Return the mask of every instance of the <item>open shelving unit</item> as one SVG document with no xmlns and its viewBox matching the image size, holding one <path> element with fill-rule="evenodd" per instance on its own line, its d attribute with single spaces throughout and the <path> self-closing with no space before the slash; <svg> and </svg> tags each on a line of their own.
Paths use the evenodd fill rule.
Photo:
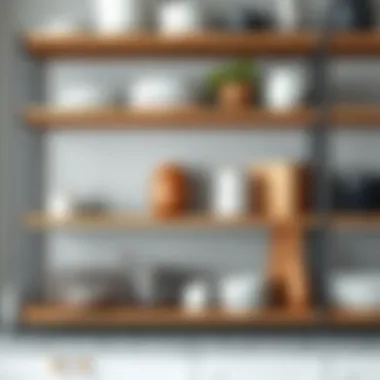
<svg viewBox="0 0 380 380">
<path fill-rule="evenodd" d="M 188 131 L 207 128 L 215 131 L 229 129 L 255 129 L 259 127 L 265 130 L 303 128 L 310 131 L 314 147 L 313 159 L 317 168 L 317 176 L 325 177 L 327 163 L 318 157 L 326 148 L 328 125 L 335 127 L 376 128 L 380 126 L 380 108 L 375 105 L 337 105 L 328 110 L 322 103 L 325 89 L 323 83 L 326 79 L 325 65 L 329 54 L 363 56 L 380 55 L 380 33 L 337 33 L 328 37 L 323 33 L 302 32 L 289 34 L 265 32 L 246 34 L 211 33 L 184 37 L 166 37 L 149 34 L 109 36 L 79 34 L 56 36 L 35 33 L 26 35 L 23 40 L 24 49 L 32 56 L 40 60 L 75 58 L 104 58 L 149 56 L 178 58 L 192 56 L 246 56 L 259 55 L 288 56 L 311 56 L 315 63 L 315 75 L 321 79 L 322 84 L 317 95 L 321 105 L 276 113 L 260 108 L 245 110 L 223 110 L 214 108 L 196 107 L 184 109 L 140 111 L 112 108 L 80 110 L 63 110 L 40 106 L 33 106 L 26 109 L 23 116 L 29 126 L 38 130 L 107 130 L 111 128 L 126 130 L 153 130 L 176 129 Z M 283 309 L 268 309 L 253 311 L 243 315 L 228 314 L 219 310 L 211 310 L 198 314 L 189 314 L 179 310 L 162 308 L 150 309 L 116 306 L 86 310 L 71 308 L 63 305 L 33 304 L 21 305 L 18 323 L 28 327 L 80 328 L 155 327 L 217 328 L 266 326 L 271 327 L 307 326 L 311 327 L 321 325 L 349 327 L 375 325 L 380 326 L 380 311 L 362 313 L 341 310 L 317 309 L 307 302 L 302 302 L 298 307 Z M 380 214 L 342 214 L 330 215 L 324 199 L 325 185 L 318 190 L 315 214 L 281 222 L 250 216 L 228 219 L 220 219 L 208 214 L 194 214 L 167 220 L 155 219 L 145 214 L 101 214 L 97 216 L 76 215 L 58 220 L 40 211 L 33 211 L 24 216 L 23 224 L 29 231 L 42 233 L 52 230 L 87 230 L 160 229 L 210 229 L 217 230 L 234 229 L 269 228 L 273 233 L 273 249 L 271 253 L 273 261 L 282 255 L 291 255 L 299 267 L 305 266 L 303 247 L 305 230 L 311 228 L 319 230 L 323 233 L 326 227 L 349 228 L 380 227 Z"/>
</svg>

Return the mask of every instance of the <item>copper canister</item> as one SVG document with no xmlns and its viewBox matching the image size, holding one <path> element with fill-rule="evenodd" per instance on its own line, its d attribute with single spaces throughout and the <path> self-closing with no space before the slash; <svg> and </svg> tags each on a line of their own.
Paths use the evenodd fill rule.
<svg viewBox="0 0 380 380">
<path fill-rule="evenodd" d="M 188 209 L 189 205 L 189 187 L 187 175 L 185 170 L 177 164 L 166 163 L 159 166 L 153 173 L 151 185 L 151 203 L 152 211 L 155 217 L 164 218 L 168 218 L 178 216 L 185 213 Z"/>
</svg>

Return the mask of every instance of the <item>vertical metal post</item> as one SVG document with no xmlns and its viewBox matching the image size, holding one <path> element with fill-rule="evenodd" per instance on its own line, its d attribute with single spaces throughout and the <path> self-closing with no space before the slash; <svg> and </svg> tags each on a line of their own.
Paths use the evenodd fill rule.
<svg viewBox="0 0 380 380">
<path fill-rule="evenodd" d="M 328 260 L 330 252 L 331 240 L 331 233 L 329 229 L 330 213 L 330 158 L 329 135 L 331 118 L 330 117 L 330 112 L 332 104 L 331 93 L 329 87 L 329 73 L 328 69 L 329 59 L 331 54 L 330 43 L 333 30 L 336 0 L 332 0 L 326 10 L 323 28 L 321 32 L 318 50 L 313 58 L 313 64 L 315 83 L 315 105 L 318 110 L 318 114 L 316 123 L 311 132 L 311 148 L 312 154 L 311 159 L 314 170 L 314 179 L 316 183 L 314 198 L 314 204 L 319 223 L 317 228 L 311 235 L 312 248 L 309 258 L 311 260 L 312 276 L 312 280 L 314 287 L 314 301 L 323 307 L 327 306 L 327 295 L 326 291 L 327 281 Z"/>
<path fill-rule="evenodd" d="M 33 60 L 25 51 L 21 44 L 15 44 L 17 35 L 13 32 L 12 67 L 11 87 L 13 91 L 8 95 L 12 98 L 11 123 L 9 127 L 9 165 L 8 169 L 10 173 L 8 177 L 10 192 L 8 199 L 9 206 L 8 223 L 8 231 L 9 237 L 7 275 L 5 287 L 2 297 L 2 311 L 3 323 L 7 331 L 13 331 L 18 328 L 20 314 L 23 302 L 27 299 L 37 298 L 40 287 L 41 277 L 41 255 L 43 255 L 43 237 L 29 234 L 22 225 L 23 216 L 31 209 L 41 207 L 43 196 L 43 142 L 41 136 L 24 125 L 22 118 L 26 108 L 31 102 L 39 102 L 43 101 L 44 83 L 44 69 L 41 63 Z"/>
</svg>

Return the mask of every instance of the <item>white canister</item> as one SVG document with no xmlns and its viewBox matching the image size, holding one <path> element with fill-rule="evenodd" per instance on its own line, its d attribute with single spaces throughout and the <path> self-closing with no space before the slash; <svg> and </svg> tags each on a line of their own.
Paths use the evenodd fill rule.
<svg viewBox="0 0 380 380">
<path fill-rule="evenodd" d="M 243 312 L 253 310 L 261 307 L 263 302 L 263 292 L 264 284 L 263 279 L 261 276 L 253 274 L 236 274 L 234 275 L 228 275 L 220 280 L 219 289 L 219 302 L 221 307 L 227 311 L 232 312 Z"/>
<path fill-rule="evenodd" d="M 297 29 L 300 25 L 300 5 L 298 0 L 273 0 L 273 4 L 275 23 L 278 29 L 285 31 L 291 31 Z"/>
<path fill-rule="evenodd" d="M 213 210 L 216 215 L 221 216 L 238 216 L 247 212 L 248 206 L 247 195 L 248 197 L 247 186 L 247 179 L 245 174 L 242 170 L 231 168 L 225 168 L 218 171 L 215 178 L 213 186 Z"/>
<path fill-rule="evenodd" d="M 308 72 L 304 66 L 288 64 L 275 67 L 269 69 L 264 88 L 264 103 L 268 108 L 276 110 L 284 110 L 300 106 L 306 97 L 309 83 Z"/>
<path fill-rule="evenodd" d="M 193 33 L 201 31 L 203 28 L 203 13 L 197 0 L 171 0 L 165 1 L 160 5 L 158 19 L 158 26 L 161 33 L 168 34 L 172 34 Z"/>
<path fill-rule="evenodd" d="M 74 207 L 74 203 L 72 198 L 70 194 L 64 193 L 57 193 L 50 198 L 47 205 L 49 214 L 50 215 L 57 218 L 64 218 L 69 217 L 73 213 Z"/>
<path fill-rule="evenodd" d="M 210 290 L 208 284 L 204 281 L 196 281 L 186 284 L 182 290 L 181 302 L 183 309 L 187 311 L 193 312 L 197 312 L 204 311 L 210 304 Z"/>
<path fill-rule="evenodd" d="M 99 33 L 110 34 L 139 31 L 143 25 L 143 12 L 144 10 L 142 4 L 143 0 L 94 0 L 94 26 Z"/>
</svg>

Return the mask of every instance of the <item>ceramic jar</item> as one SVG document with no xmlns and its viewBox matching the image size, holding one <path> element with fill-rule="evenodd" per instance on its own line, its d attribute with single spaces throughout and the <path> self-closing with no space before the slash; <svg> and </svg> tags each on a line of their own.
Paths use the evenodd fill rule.
<svg viewBox="0 0 380 380">
<path fill-rule="evenodd" d="M 235 274 L 233 275 L 228 275 L 220 280 L 219 289 L 219 303 L 222 308 L 229 312 L 244 312 L 261 307 L 263 303 L 264 280 L 261 276 L 253 274 Z"/>
<path fill-rule="evenodd" d="M 194 33 L 202 31 L 204 24 L 202 11 L 199 3 L 195 0 L 169 0 L 163 2 L 160 6 L 158 14 L 158 27 L 160 32 L 164 34 L 173 34 Z"/>
<path fill-rule="evenodd" d="M 213 186 L 213 210 L 216 215 L 228 217 L 233 216 L 238 216 L 244 214 L 248 211 L 247 202 L 247 181 L 245 173 L 241 170 L 232 168 L 223 168 L 216 173 Z"/>
<path fill-rule="evenodd" d="M 279 29 L 283 31 L 290 31 L 294 30 L 298 28 L 300 24 L 300 7 L 299 0 L 273 0 L 273 5 L 272 9 L 274 10 L 274 14 L 275 26 Z"/>
<path fill-rule="evenodd" d="M 178 216 L 185 213 L 187 211 L 189 204 L 189 196 L 188 181 L 186 173 L 183 168 L 175 164 L 166 163 L 157 168 L 153 175 L 151 185 L 151 201 L 152 211 L 155 216 L 165 218 Z"/>
<path fill-rule="evenodd" d="M 144 7 L 143 0 L 93 0 L 94 4 L 94 25 L 97 32 L 104 34 L 113 34 L 139 31 L 142 27 L 144 22 L 143 17 Z"/>
<path fill-rule="evenodd" d="M 293 65 L 289 64 L 274 67 L 269 70 L 264 87 L 264 102 L 265 106 L 273 110 L 286 110 L 300 106 L 305 99 L 309 85 L 309 81 L 308 72 L 305 67 L 298 65 Z"/>
</svg>

